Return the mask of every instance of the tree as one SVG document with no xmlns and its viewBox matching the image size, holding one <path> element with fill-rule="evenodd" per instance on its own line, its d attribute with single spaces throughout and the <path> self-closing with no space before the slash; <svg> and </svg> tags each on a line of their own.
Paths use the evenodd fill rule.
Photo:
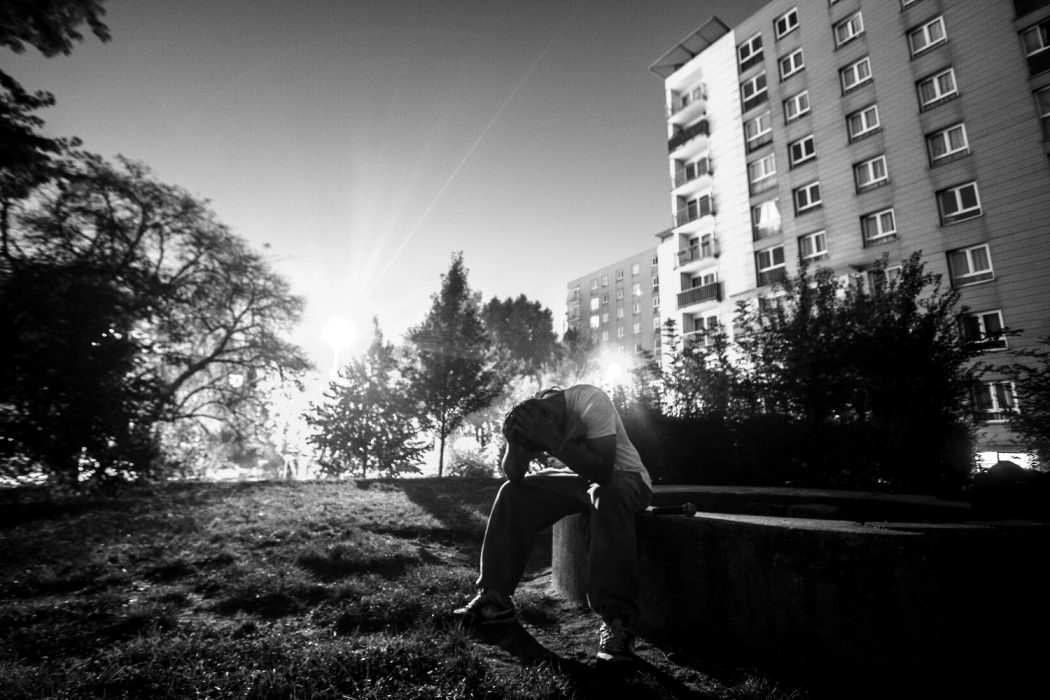
<svg viewBox="0 0 1050 700">
<path fill-rule="evenodd" d="M 432 306 L 423 323 L 409 330 L 407 337 L 415 349 L 416 362 L 411 372 L 412 387 L 426 408 L 439 443 L 439 476 L 443 476 L 445 444 L 448 438 L 470 413 L 488 406 L 499 393 L 498 378 L 492 367 L 489 347 L 481 319 L 479 295 L 470 289 L 461 252 L 453 255 L 449 271 L 443 275 L 440 293 L 432 295 Z"/>
<path fill-rule="evenodd" d="M 563 335 L 558 351 L 557 364 L 554 373 L 561 384 L 570 385 L 587 381 L 598 371 L 599 356 L 598 347 L 589 332 L 569 328 Z"/>
<path fill-rule="evenodd" d="M 311 404 L 305 419 L 314 431 L 307 440 L 320 450 L 322 468 L 330 475 L 342 475 L 358 469 L 365 479 L 370 469 L 389 476 L 417 472 L 427 446 L 419 438 L 423 421 L 418 403 L 405 379 L 393 345 L 385 341 L 377 321 L 373 319 L 373 340 L 364 356 L 347 364 L 324 393 L 326 403 L 319 405 Z"/>
<path fill-rule="evenodd" d="M 494 297 L 482 308 L 482 318 L 485 330 L 496 353 L 498 370 L 505 380 L 520 376 L 531 376 L 539 385 L 542 381 L 542 373 L 554 360 L 557 350 L 557 338 L 553 330 L 552 312 L 537 301 L 531 301 L 522 293 L 519 297 L 502 300 Z"/>
<path fill-rule="evenodd" d="M 50 311 L 15 315 L 2 361 L 18 376 L 4 386 L 25 386 L 41 376 L 55 386 L 93 386 L 98 390 L 54 395 L 55 401 L 23 401 L 16 395 L 0 396 L 0 402 L 14 408 L 0 415 L 5 424 L 34 425 L 38 436 L 54 434 L 91 399 L 134 408 L 134 426 L 158 440 L 157 424 L 191 420 L 210 425 L 252 423 L 258 416 L 264 388 L 284 379 L 294 379 L 310 366 L 301 349 L 283 338 L 300 316 L 303 303 L 261 257 L 217 221 L 207 205 L 177 187 L 156 181 L 145 166 L 122 159 L 115 165 L 81 153 L 22 203 L 0 257 L 0 264 L 11 279 L 45 279 L 58 290 L 78 290 L 76 296 L 55 297 Z M 63 460 L 54 455 L 42 466 L 69 479 L 80 474 L 70 465 L 100 459 L 97 446 L 70 444 Z M 112 362 L 83 365 L 71 361 L 47 367 L 44 356 L 92 357 L 109 347 L 115 348 Z M 141 474 L 149 467 L 142 455 L 124 455 L 123 460 Z M 29 459 L 39 450 L 24 442 L 9 450 Z M 98 323 L 94 326 L 81 319 L 88 303 Z M 10 285 L 3 285 L 7 306 L 18 300 Z"/>
</svg>

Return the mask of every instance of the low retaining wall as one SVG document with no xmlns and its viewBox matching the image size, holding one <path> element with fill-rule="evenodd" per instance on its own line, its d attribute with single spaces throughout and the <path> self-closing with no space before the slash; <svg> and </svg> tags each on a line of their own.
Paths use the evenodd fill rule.
<svg viewBox="0 0 1050 700">
<path fill-rule="evenodd" d="M 650 641 L 695 649 L 743 665 L 781 672 L 801 682 L 826 686 L 849 697 L 943 697 L 982 688 L 1000 698 L 1033 684 L 1042 666 L 1042 642 L 1050 621 L 1050 597 L 1046 593 L 1042 559 L 1050 549 L 1050 524 L 1024 521 L 954 522 L 857 521 L 702 512 L 694 516 L 641 514 L 638 519 L 641 618 L 638 631 Z M 588 518 L 583 515 L 562 519 L 553 530 L 553 583 L 557 591 L 573 601 L 585 603 Z M 759 502 L 775 502 L 785 491 L 758 495 Z M 824 516 L 834 512 L 826 502 L 809 505 Z M 673 500 L 704 501 L 678 492 Z M 654 495 L 655 503 L 668 503 L 666 492 Z"/>
</svg>

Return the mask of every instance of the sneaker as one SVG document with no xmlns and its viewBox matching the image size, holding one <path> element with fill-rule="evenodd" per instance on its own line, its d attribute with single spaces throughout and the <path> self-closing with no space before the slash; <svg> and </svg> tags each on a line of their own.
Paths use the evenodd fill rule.
<svg viewBox="0 0 1050 700">
<path fill-rule="evenodd" d="M 599 646 L 597 658 L 600 662 L 622 662 L 634 660 L 634 653 L 635 633 L 622 624 L 621 620 L 617 619 L 609 623 L 602 622 L 599 633 Z"/>
<path fill-rule="evenodd" d="M 508 598 L 504 598 L 488 591 L 482 590 L 473 599 L 464 606 L 453 611 L 454 615 L 461 617 L 465 622 L 482 625 L 503 624 L 514 623 L 518 618 L 513 604 Z"/>
</svg>

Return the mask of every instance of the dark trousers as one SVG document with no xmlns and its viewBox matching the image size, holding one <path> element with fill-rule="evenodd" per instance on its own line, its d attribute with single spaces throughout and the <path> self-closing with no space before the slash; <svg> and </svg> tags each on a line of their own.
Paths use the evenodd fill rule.
<svg viewBox="0 0 1050 700">
<path fill-rule="evenodd" d="M 559 471 L 545 471 L 528 475 L 518 484 L 507 482 L 501 488 L 493 505 L 483 542 L 478 586 L 511 596 L 520 580 L 537 534 L 566 515 L 590 512 L 590 545 L 588 553 L 588 604 L 606 623 L 618 618 L 631 627 L 637 622 L 637 560 L 635 526 L 635 514 L 649 506 L 651 491 L 637 474 L 616 471 L 610 482 L 604 485 L 594 484 L 575 474 Z"/>
</svg>

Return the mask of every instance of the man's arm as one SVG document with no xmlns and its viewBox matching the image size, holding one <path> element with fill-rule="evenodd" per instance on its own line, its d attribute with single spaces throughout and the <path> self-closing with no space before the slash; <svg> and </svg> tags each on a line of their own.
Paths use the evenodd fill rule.
<svg viewBox="0 0 1050 700">
<path fill-rule="evenodd" d="M 581 443 L 566 440 L 559 446 L 554 446 L 549 453 L 567 466 L 573 471 L 590 481 L 604 485 L 612 479 L 616 450 L 616 435 L 608 435 L 585 440 Z"/>
</svg>

